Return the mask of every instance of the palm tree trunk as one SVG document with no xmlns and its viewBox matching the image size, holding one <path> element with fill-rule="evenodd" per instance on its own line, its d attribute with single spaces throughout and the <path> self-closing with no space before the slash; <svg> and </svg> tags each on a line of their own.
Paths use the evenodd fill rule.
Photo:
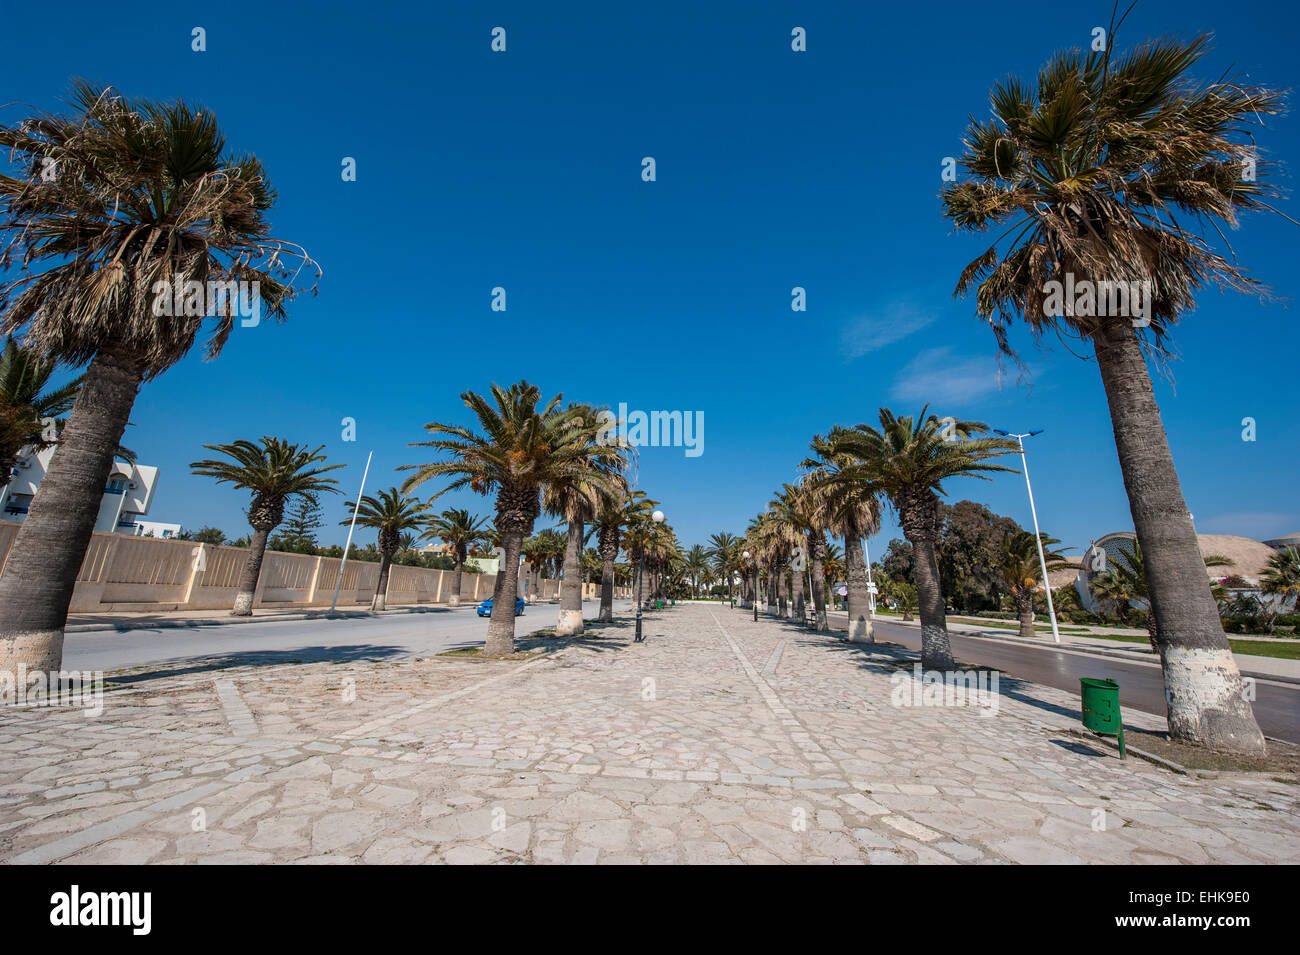
<svg viewBox="0 0 1300 955">
<path fill-rule="evenodd" d="M 462 585 L 464 561 L 464 557 L 457 552 L 455 565 L 453 591 L 449 596 L 448 603 L 450 607 L 458 607 L 460 604 L 460 597 Z"/>
<path fill-rule="evenodd" d="M 844 534 L 848 613 L 848 638 L 851 642 L 874 643 L 874 631 L 870 619 L 867 571 L 860 536 L 856 530 L 849 528 Z"/>
<path fill-rule="evenodd" d="M 791 576 L 792 592 L 791 599 L 792 617 L 800 626 L 804 625 L 806 617 L 804 594 L 804 572 L 791 567 Z"/>
<path fill-rule="evenodd" d="M 17 453 L 21 452 L 21 447 L 12 451 L 8 450 L 0 451 L 0 489 L 2 489 L 10 482 L 17 460 Z"/>
<path fill-rule="evenodd" d="M 1109 406 L 1119 460 L 1136 532 L 1145 560 L 1151 611 L 1159 620 L 1158 642 L 1165 682 L 1169 731 L 1172 738 L 1239 753 L 1263 753 L 1266 744 L 1243 690 L 1242 681 L 1210 591 L 1204 561 L 1181 489 L 1141 348 L 1133 328 L 1123 323 L 1107 323 L 1093 341 Z"/>
<path fill-rule="evenodd" d="M 103 350 L 93 358 L 57 448 L 13 544 L 0 583 L 0 671 L 16 672 L 19 663 L 31 670 L 58 671 L 61 667 L 64 631 L 75 584 L 97 520 L 112 464 L 143 378 L 143 366 L 130 356 Z"/>
<path fill-rule="evenodd" d="M 386 594 L 392 560 L 392 554 L 381 553 L 381 564 L 378 582 L 375 594 L 372 599 L 371 612 L 386 610 Z"/>
<path fill-rule="evenodd" d="M 612 607 L 615 582 L 615 558 L 602 559 L 602 578 L 600 604 L 598 619 L 601 622 L 609 623 L 613 621 L 613 612 Z"/>
<path fill-rule="evenodd" d="M 584 628 L 582 605 L 582 549 L 584 526 L 582 520 L 569 521 L 561 591 L 560 609 L 556 632 L 556 636 L 569 636 L 583 633 Z"/>
<path fill-rule="evenodd" d="M 269 528 L 255 529 L 250 545 L 250 550 L 243 566 L 231 616 L 251 616 L 256 591 L 269 535 Z M 340 574 L 344 571 L 341 565 Z"/>
<path fill-rule="evenodd" d="M 1146 627 L 1149 641 L 1151 645 L 1153 652 L 1159 653 L 1158 622 L 1154 610 L 1149 607 L 1146 622 Z"/>
<path fill-rule="evenodd" d="M 810 550 L 812 561 L 812 596 L 815 612 L 815 630 L 824 631 L 828 629 L 823 561 L 826 553 L 826 543 L 824 533 L 819 531 L 809 535 Z"/>
<path fill-rule="evenodd" d="M 924 669 L 937 670 L 952 670 L 954 666 L 946 625 L 946 612 L 934 542 L 928 535 L 920 535 L 918 539 L 912 541 L 915 559 L 915 576 L 922 635 L 921 665 Z"/>
<path fill-rule="evenodd" d="M 492 611 L 489 620 L 484 649 L 484 656 L 507 656 L 514 651 L 515 610 L 518 588 L 518 567 L 524 536 L 522 532 L 501 532 L 501 541 L 504 554 Z"/>
<path fill-rule="evenodd" d="M 1032 596 L 1015 593 L 1014 598 L 1017 609 L 1019 621 L 1019 636 L 1023 638 L 1033 638 L 1036 634 L 1033 623 Z"/>
</svg>

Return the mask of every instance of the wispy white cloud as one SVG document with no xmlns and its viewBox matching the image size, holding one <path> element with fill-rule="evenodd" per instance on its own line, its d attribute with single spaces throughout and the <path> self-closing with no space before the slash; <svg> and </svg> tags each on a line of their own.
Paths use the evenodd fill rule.
<svg viewBox="0 0 1300 955">
<path fill-rule="evenodd" d="M 855 318 L 844 329 L 841 336 L 841 351 L 845 361 L 850 361 L 908 337 L 933 322 L 936 316 L 906 304 L 891 305 L 876 313 Z"/>
<path fill-rule="evenodd" d="M 894 400 L 935 405 L 957 405 L 968 403 L 1000 390 L 1005 379 L 994 356 L 962 357 L 953 355 L 953 346 L 943 346 L 920 352 L 904 367 L 898 371 L 891 387 L 891 396 Z"/>
</svg>

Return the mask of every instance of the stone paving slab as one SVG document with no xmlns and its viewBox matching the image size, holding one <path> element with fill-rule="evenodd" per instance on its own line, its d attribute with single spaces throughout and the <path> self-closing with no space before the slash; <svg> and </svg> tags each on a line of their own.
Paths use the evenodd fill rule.
<svg viewBox="0 0 1300 955">
<path fill-rule="evenodd" d="M 1059 690 L 1002 678 L 995 709 L 973 705 L 898 705 L 900 687 L 912 701 L 912 652 L 851 644 L 725 608 L 684 604 L 647 618 L 647 642 L 631 645 L 618 629 L 525 662 L 456 659 L 256 666 L 140 681 L 106 696 L 103 714 L 93 719 L 71 708 L 11 707 L 0 711 L 0 861 L 8 863 L 899 863 L 1271 863 L 1300 861 L 1300 788 L 1261 774 L 1190 778 L 1086 745 L 1064 731 L 1078 726 L 1077 700 Z M 1159 718 L 1126 710 L 1132 724 L 1159 729 Z"/>
</svg>

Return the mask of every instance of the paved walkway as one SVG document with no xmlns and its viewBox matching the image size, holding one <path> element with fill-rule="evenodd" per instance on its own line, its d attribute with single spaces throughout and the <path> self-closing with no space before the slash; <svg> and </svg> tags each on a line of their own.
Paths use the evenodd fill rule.
<svg viewBox="0 0 1300 955">
<path fill-rule="evenodd" d="M 646 618 L 646 643 L 630 644 L 626 626 L 526 662 L 457 659 L 281 665 L 140 680 L 108 695 L 97 719 L 67 708 L 10 708 L 0 712 L 0 862 L 167 862 L 924 863 L 1268 863 L 1300 861 L 1300 788 L 1257 774 L 1208 779 L 1179 776 L 1135 759 L 1125 763 L 1062 732 L 1077 725 L 1077 700 L 1059 691 L 1002 679 L 996 713 L 977 706 L 896 706 L 892 691 L 911 688 L 911 654 L 865 649 L 723 608 L 680 606 Z"/>
</svg>

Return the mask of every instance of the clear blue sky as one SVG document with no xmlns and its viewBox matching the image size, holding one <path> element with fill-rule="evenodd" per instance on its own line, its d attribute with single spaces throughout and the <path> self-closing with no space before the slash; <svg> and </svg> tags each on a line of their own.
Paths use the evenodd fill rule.
<svg viewBox="0 0 1300 955">
<path fill-rule="evenodd" d="M 641 486 L 660 501 L 686 544 L 723 529 L 738 533 L 794 470 L 814 432 L 873 418 L 879 405 L 973 417 L 1010 430 L 1047 429 L 1033 441 L 1030 461 L 1043 529 L 1077 549 L 1102 533 L 1131 526 L 1096 364 L 1019 339 L 1033 368 L 1032 385 L 1009 379 L 998 390 L 993 337 L 951 293 L 960 268 L 983 249 L 980 238 L 952 235 L 937 202 L 942 158 L 957 154 L 968 114 L 986 115 L 989 86 L 1009 73 L 1030 74 L 1057 48 L 1085 45 L 1110 16 L 1110 3 L 881 5 L 728 3 L 446 5 L 66 3 L 58 8 L 5 2 L 1 100 L 55 110 L 73 75 L 115 85 L 127 96 L 192 99 L 215 111 L 233 147 L 259 155 L 280 194 L 273 231 L 306 246 L 325 268 L 319 294 L 294 303 L 287 325 L 239 329 L 215 363 L 195 354 L 141 391 L 125 441 L 162 474 L 151 518 L 245 534 L 246 495 L 187 473 L 205 444 L 270 434 L 326 446 L 352 495 L 370 448 L 375 449 L 371 486 L 398 482 L 395 466 L 420 461 L 424 422 L 469 421 L 458 392 L 525 378 L 576 401 L 704 412 L 704 455 L 651 447 L 641 454 Z M 1183 357 L 1157 390 L 1186 495 L 1201 531 L 1271 537 L 1299 530 L 1295 314 L 1290 305 L 1208 292 L 1175 336 Z M 1142 0 L 1118 40 L 1126 47 L 1154 33 L 1216 32 L 1205 79 L 1231 68 L 1264 85 L 1297 86 L 1295 6 Z M 1253 216 L 1231 237 L 1240 259 L 1282 299 L 1296 299 L 1300 228 L 1277 217 Z M 1019 474 L 952 483 L 951 501 L 970 496 L 1028 524 L 1028 506 Z M 1293 114 L 1258 133 L 1263 152 L 1294 167 L 1300 139 Z M 872 542 L 873 559 L 898 532 L 891 521 Z M 790 289 L 807 288 L 808 312 L 791 312 Z M 790 51 L 792 27 L 807 28 L 808 52 Z M 488 49 L 494 26 L 507 28 L 507 53 Z M 489 310 L 492 287 L 507 289 L 507 313 Z M 190 51 L 192 27 L 207 29 L 207 53 Z M 658 181 L 641 181 L 641 157 L 656 157 Z M 1239 440 L 1244 416 L 1258 420 L 1258 441 Z M 341 181 L 342 157 L 357 158 L 358 181 Z M 340 440 L 345 415 L 358 420 L 358 442 Z M 490 515 L 491 501 L 466 495 L 462 503 Z M 6 106 L 6 123 L 27 108 Z"/>
</svg>

